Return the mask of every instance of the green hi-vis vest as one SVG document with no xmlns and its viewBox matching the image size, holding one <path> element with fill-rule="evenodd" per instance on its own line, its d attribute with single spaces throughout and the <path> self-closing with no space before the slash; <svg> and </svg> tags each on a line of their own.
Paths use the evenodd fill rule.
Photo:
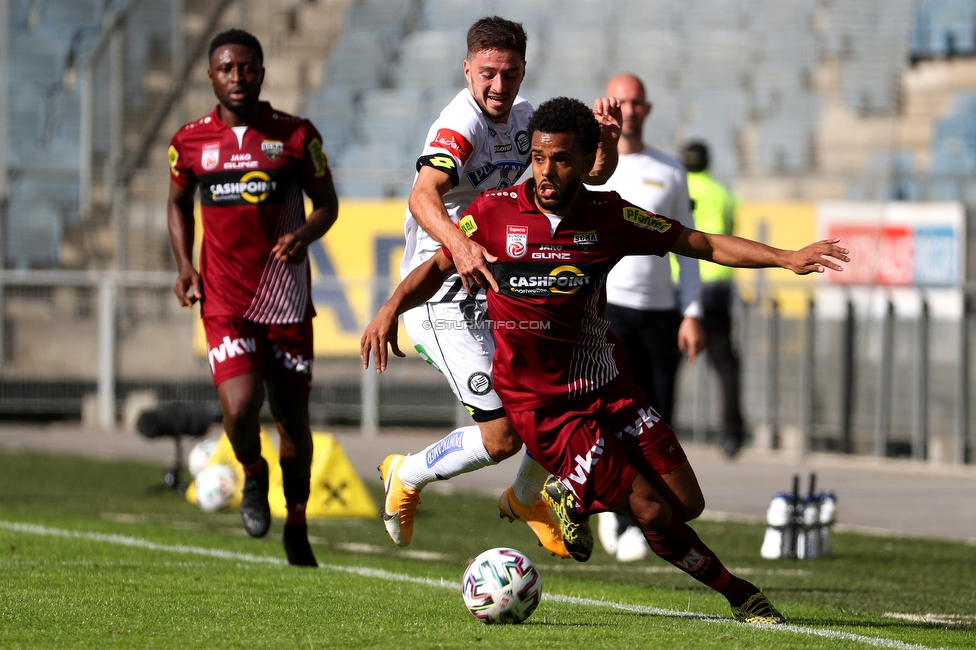
<svg viewBox="0 0 976 650">
<path fill-rule="evenodd" d="M 720 234 L 731 234 L 733 229 L 733 218 L 735 207 L 735 200 L 722 184 L 713 179 L 708 172 L 688 172 L 687 177 L 689 194 L 694 206 L 695 229 L 705 233 Z M 701 283 L 731 281 L 733 276 L 733 269 L 728 267 L 705 261 L 700 261 Z"/>
</svg>

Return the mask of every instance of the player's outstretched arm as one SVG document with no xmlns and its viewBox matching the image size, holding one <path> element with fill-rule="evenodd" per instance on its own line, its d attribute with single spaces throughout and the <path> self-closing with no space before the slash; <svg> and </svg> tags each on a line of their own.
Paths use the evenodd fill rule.
<svg viewBox="0 0 976 650">
<path fill-rule="evenodd" d="M 182 306 L 191 306 L 203 297 L 202 280 L 193 265 L 192 259 L 194 236 L 194 196 L 197 184 L 182 185 L 171 180 L 167 204 L 167 217 L 171 243 L 178 269 L 178 277 L 174 286 L 174 292 Z"/>
<path fill-rule="evenodd" d="M 292 233 L 287 233 L 279 238 L 272 250 L 272 254 L 282 261 L 292 263 L 301 263 L 307 257 L 307 249 L 310 244 L 324 236 L 336 221 L 338 214 L 338 201 L 333 183 L 329 181 L 313 188 L 305 188 L 312 203 L 312 211 L 308 216 L 304 225 Z"/>
<path fill-rule="evenodd" d="M 482 246 L 466 237 L 453 222 L 445 209 L 442 196 L 453 187 L 450 176 L 444 172 L 424 164 L 420 169 L 409 199 L 410 210 L 417 222 L 440 244 L 450 250 L 455 261 L 455 266 L 465 289 L 470 295 L 474 295 L 473 286 L 477 284 L 486 289 L 498 290 L 498 286 L 486 263 L 498 261 L 495 257 L 489 254 Z"/>
<path fill-rule="evenodd" d="M 593 112 L 594 116 L 601 126 L 601 137 L 595 162 L 584 182 L 593 185 L 602 185 L 606 183 L 615 171 L 619 158 L 617 144 L 621 133 L 622 117 L 619 101 L 613 97 L 603 97 L 595 100 Z"/>
<path fill-rule="evenodd" d="M 849 262 L 849 250 L 838 246 L 839 239 L 821 240 L 796 251 L 783 250 L 750 240 L 730 235 L 707 234 L 691 229 L 685 229 L 672 247 L 670 251 L 687 256 L 710 261 L 727 266 L 742 268 L 757 268 L 780 267 L 790 270 L 799 275 L 814 273 L 821 273 L 828 269 L 840 272 L 844 269 L 832 260 Z"/>
<path fill-rule="evenodd" d="M 421 305 L 434 295 L 443 282 L 454 270 L 454 266 L 441 249 L 431 259 L 414 269 L 398 286 L 393 295 L 379 310 L 377 315 L 365 329 L 361 341 L 361 355 L 364 370 L 368 368 L 370 353 L 373 353 L 377 373 L 382 373 L 387 368 L 387 344 L 397 357 L 405 357 L 404 353 L 399 350 L 397 342 L 398 320 L 399 315 L 412 308 Z"/>
</svg>

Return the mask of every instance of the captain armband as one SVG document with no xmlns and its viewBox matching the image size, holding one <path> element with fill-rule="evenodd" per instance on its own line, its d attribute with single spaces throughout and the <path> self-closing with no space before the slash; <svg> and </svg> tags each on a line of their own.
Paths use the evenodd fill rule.
<svg viewBox="0 0 976 650">
<path fill-rule="evenodd" d="M 456 187 L 459 183 L 459 176 L 457 162 L 451 156 L 442 154 L 431 154 L 419 158 L 417 162 L 417 171 L 419 172 L 422 167 L 427 166 L 443 172 L 449 176 L 452 183 L 452 187 Z"/>
</svg>

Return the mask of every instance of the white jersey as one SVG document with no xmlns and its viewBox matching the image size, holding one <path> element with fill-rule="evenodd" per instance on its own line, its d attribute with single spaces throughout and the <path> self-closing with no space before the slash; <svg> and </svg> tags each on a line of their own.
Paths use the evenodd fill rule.
<svg viewBox="0 0 976 650">
<path fill-rule="evenodd" d="M 599 189 L 616 191 L 626 200 L 654 213 L 671 218 L 690 228 L 695 228 L 688 191 L 686 171 L 677 159 L 645 145 L 641 153 L 620 155 L 616 170 L 608 182 Z M 610 272 L 606 283 L 608 303 L 633 309 L 646 310 L 671 310 L 679 307 L 671 277 L 670 261 L 667 256 L 626 256 Z M 677 255 L 680 268 L 680 308 L 684 316 L 700 317 L 702 313 L 700 302 L 700 279 L 697 260 Z"/>
<path fill-rule="evenodd" d="M 430 128 L 426 140 L 427 144 L 418 160 L 418 172 L 422 164 L 429 164 L 450 174 L 456 185 L 442 197 L 450 218 L 456 223 L 473 200 L 486 191 L 508 187 L 514 185 L 527 167 L 530 149 L 527 126 L 533 112 L 531 105 L 521 96 L 516 98 L 506 124 L 494 123 L 486 117 L 468 89 L 464 89 L 450 102 Z M 408 206 L 405 216 L 405 248 L 400 268 L 401 278 L 434 255 L 442 246 L 417 223 Z M 467 297 L 458 275 L 453 273 L 430 301 L 435 302 L 459 301 Z M 484 291 L 479 291 L 479 298 L 484 300 Z"/>
</svg>

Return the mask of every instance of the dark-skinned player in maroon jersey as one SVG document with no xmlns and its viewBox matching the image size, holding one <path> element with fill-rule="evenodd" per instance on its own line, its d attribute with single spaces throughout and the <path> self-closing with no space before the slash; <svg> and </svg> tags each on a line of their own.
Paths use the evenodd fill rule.
<svg viewBox="0 0 976 650">
<path fill-rule="evenodd" d="M 783 267 L 800 274 L 842 269 L 830 258 L 848 262 L 847 252 L 834 240 L 820 241 L 797 251 L 785 251 L 736 237 L 701 233 L 626 202 L 615 192 L 589 192 L 581 180 L 593 162 L 600 130 L 589 109 L 578 100 L 555 98 L 539 106 L 529 124 L 533 178 L 521 186 L 485 193 L 469 206 L 458 226 L 486 249 L 499 290 L 488 292 L 488 310 L 495 342 L 494 379 L 503 407 L 532 455 L 555 476 L 547 483 L 546 498 L 553 499 L 555 481 L 561 482 L 569 515 L 582 519 L 595 512 L 614 511 L 629 518 L 642 530 L 653 552 L 727 598 L 736 620 L 775 625 L 786 621 L 756 586 L 730 573 L 686 522 L 700 515 L 705 502 L 695 475 L 675 435 L 632 382 L 624 349 L 604 318 L 606 276 L 612 266 L 625 255 L 675 253 L 737 267 Z M 426 299 L 454 267 L 448 251 L 444 249 L 409 275 L 363 334 L 361 353 L 366 366 L 372 352 L 379 372 L 386 368 L 388 343 L 396 354 L 397 315 Z"/>
<path fill-rule="evenodd" d="M 188 307 L 200 300 L 212 374 L 222 404 L 224 428 L 246 475 L 240 512 L 245 530 L 254 538 L 266 535 L 272 523 L 268 500 L 269 468 L 261 455 L 259 414 L 266 395 L 280 440 L 280 460 L 287 511 L 282 541 L 291 566 L 318 566 L 308 540 L 305 510 L 309 496 L 312 447 L 308 410 L 313 352 L 311 291 L 307 247 L 326 233 L 337 218 L 338 202 L 319 134 L 309 121 L 280 112 L 259 99 L 264 73 L 262 48 L 255 36 L 237 29 L 219 33 L 210 44 L 208 75 L 219 103 L 212 113 L 181 128 L 172 139 L 169 154 L 171 181 L 167 209 L 169 230 L 179 273 L 174 290 L 181 304 Z M 194 195 L 199 185 L 203 230 L 199 272 L 193 267 Z M 312 202 L 312 211 L 306 218 L 303 191 Z"/>
</svg>

